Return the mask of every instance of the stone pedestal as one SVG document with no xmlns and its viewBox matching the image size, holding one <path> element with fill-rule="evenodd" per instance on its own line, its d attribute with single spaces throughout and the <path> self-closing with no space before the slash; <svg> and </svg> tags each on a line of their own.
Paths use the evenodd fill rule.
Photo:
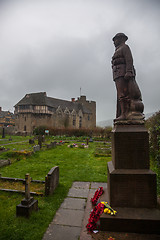
<svg viewBox="0 0 160 240">
<path fill-rule="evenodd" d="M 149 140 L 148 133 L 144 126 L 145 125 L 116 125 L 112 133 L 112 162 L 108 162 L 108 185 L 104 195 L 102 196 L 101 200 L 106 201 L 118 212 L 116 217 L 103 214 L 100 219 L 100 225 L 102 230 L 113 231 L 145 232 L 152 232 L 148 227 L 154 225 L 152 231 L 156 233 L 160 233 L 158 226 L 160 223 L 160 212 L 157 208 L 156 174 L 149 169 Z"/>
<path fill-rule="evenodd" d="M 24 199 L 20 202 L 22 203 L 16 206 L 16 216 L 23 216 L 28 218 L 31 214 L 32 211 L 35 210 L 33 211 L 38 211 L 38 200 L 33 199 L 33 197 L 32 197 L 28 200 Z"/>
<path fill-rule="evenodd" d="M 112 161 L 115 169 L 149 169 L 149 135 L 147 131 L 144 126 L 145 125 L 116 125 L 112 132 Z"/>
<path fill-rule="evenodd" d="M 157 203 L 156 184 L 156 174 L 150 170 L 144 169 L 145 170 L 139 169 L 115 169 L 112 162 L 108 162 L 108 184 L 109 202 L 112 207 L 145 207 L 152 208 L 156 207 Z"/>
<path fill-rule="evenodd" d="M 34 198 L 30 196 L 30 178 L 29 174 L 26 174 L 25 177 L 25 197 L 21 202 L 21 204 L 17 205 L 16 208 L 16 216 L 20 216 L 29 217 L 31 213 L 33 210 L 37 211 L 38 209 L 38 200 L 34 200 Z"/>
</svg>

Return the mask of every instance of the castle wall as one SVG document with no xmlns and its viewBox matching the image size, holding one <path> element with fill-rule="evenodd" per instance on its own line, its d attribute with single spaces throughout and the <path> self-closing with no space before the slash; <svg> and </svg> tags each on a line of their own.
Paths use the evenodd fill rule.
<svg viewBox="0 0 160 240">
<path fill-rule="evenodd" d="M 81 103 L 88 109 L 93 113 L 91 114 L 89 114 L 90 118 L 89 116 L 90 120 L 88 121 L 88 114 L 87 117 L 86 115 L 84 121 L 86 122 L 83 124 L 87 125 L 87 129 L 88 128 L 96 127 L 96 102 L 94 101 L 88 101 L 86 100 L 86 96 L 81 96 L 81 97 L 77 99 L 77 102 Z"/>
<path fill-rule="evenodd" d="M 15 123 L 17 132 L 23 132 L 32 133 L 35 128 L 39 126 L 45 126 L 49 128 L 73 128 L 77 129 L 82 128 L 92 128 L 96 126 L 96 102 L 92 101 L 88 101 L 86 100 L 86 96 L 82 96 L 75 102 L 78 102 L 82 104 L 86 109 L 83 113 L 81 109 L 79 112 L 78 112 L 73 109 L 71 113 L 67 107 L 64 112 L 61 108 L 61 106 L 58 107 L 55 112 L 48 111 L 48 107 L 46 106 L 35 106 L 33 107 L 28 105 L 27 110 L 25 107 L 23 108 L 16 107 L 15 112 L 16 118 Z M 87 109 L 91 111 L 87 113 Z"/>
</svg>

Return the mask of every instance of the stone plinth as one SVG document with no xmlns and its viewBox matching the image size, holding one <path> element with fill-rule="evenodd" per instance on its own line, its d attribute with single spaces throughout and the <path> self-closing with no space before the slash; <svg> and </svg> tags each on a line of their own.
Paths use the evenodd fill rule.
<svg viewBox="0 0 160 240">
<path fill-rule="evenodd" d="M 38 211 L 38 200 L 36 200 L 32 198 L 30 200 L 26 201 L 26 199 L 24 199 L 20 202 L 22 203 L 16 206 L 16 216 L 23 216 L 28 218 L 31 214 L 32 211 L 35 210 L 33 211 Z"/>
<path fill-rule="evenodd" d="M 117 208 L 113 208 L 117 211 L 117 215 L 115 216 L 108 215 L 103 213 L 100 218 L 100 229 L 103 231 L 124 232 L 144 233 L 155 234 L 160 234 L 160 210 L 157 208 L 137 208 L 115 207 Z M 101 199 L 103 201 L 108 201 L 108 195 L 107 190 L 106 188 L 104 194 Z"/>
<path fill-rule="evenodd" d="M 25 197 L 21 202 L 21 204 L 17 205 L 16 208 L 16 216 L 20 216 L 29 217 L 31 213 L 33 210 L 37 211 L 38 209 L 38 200 L 34 200 L 34 198 L 30 196 L 30 179 L 31 181 L 29 174 L 26 174 L 25 177 Z"/>
<path fill-rule="evenodd" d="M 113 131 L 112 132 L 112 161 L 115 168 L 116 169 L 149 169 L 149 136 L 147 131 L 144 126 L 145 125 L 116 125 Z"/>
<path fill-rule="evenodd" d="M 148 133 L 144 126 L 145 125 L 116 125 L 112 132 L 112 162 L 108 162 L 108 185 L 104 195 L 100 199 L 106 201 L 117 211 L 117 215 L 113 216 L 102 214 L 100 221 L 101 230 L 127 232 L 156 233 L 160 234 L 159 226 L 160 224 L 160 212 L 157 208 L 157 197 L 156 174 L 149 169 L 149 140 Z"/>
<path fill-rule="evenodd" d="M 152 171 L 149 169 L 115 169 L 111 161 L 108 164 L 108 190 L 109 196 L 108 200 L 110 205 L 113 207 L 145 207 L 152 208 L 156 207 L 157 201 L 156 180 L 156 174 Z"/>
</svg>

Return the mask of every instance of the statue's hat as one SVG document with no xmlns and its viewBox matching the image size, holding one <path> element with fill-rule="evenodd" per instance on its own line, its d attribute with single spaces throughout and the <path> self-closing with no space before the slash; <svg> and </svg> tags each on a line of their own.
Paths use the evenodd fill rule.
<svg viewBox="0 0 160 240">
<path fill-rule="evenodd" d="M 128 37 L 123 33 L 117 33 L 113 38 L 112 40 L 114 41 L 116 38 L 124 38 L 126 42 L 128 39 Z"/>
</svg>

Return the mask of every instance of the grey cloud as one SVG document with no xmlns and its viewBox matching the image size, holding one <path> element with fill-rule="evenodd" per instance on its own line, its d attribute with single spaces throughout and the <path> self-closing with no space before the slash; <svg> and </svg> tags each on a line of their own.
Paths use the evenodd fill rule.
<svg viewBox="0 0 160 240">
<path fill-rule="evenodd" d="M 0 78 L 1 82 L 0 97 L 2 107 L 6 109 L 13 109 L 13 105 L 17 103 L 26 93 L 41 91 L 46 91 L 49 96 L 60 98 L 68 99 L 79 96 L 81 86 L 82 94 L 86 95 L 89 100 L 95 100 L 97 103 L 97 121 L 113 118 L 115 117 L 116 92 L 114 83 L 112 79 L 111 64 L 111 60 L 114 50 L 112 38 L 117 32 L 125 32 L 129 38 L 128 43 L 131 47 L 137 72 L 137 81 L 141 89 L 146 113 L 158 110 L 160 101 L 159 92 L 159 58 L 160 60 L 159 41 L 159 1 L 139 0 L 132 1 L 122 0 L 117 1 L 97 0 L 88 1 L 80 0 L 76 1 L 70 0 L 53 1 L 49 0 L 43 1 L 40 0 L 18 1 L 6 1 L 0 2 L 0 32 L 1 36 L 0 41 Z"/>
</svg>

